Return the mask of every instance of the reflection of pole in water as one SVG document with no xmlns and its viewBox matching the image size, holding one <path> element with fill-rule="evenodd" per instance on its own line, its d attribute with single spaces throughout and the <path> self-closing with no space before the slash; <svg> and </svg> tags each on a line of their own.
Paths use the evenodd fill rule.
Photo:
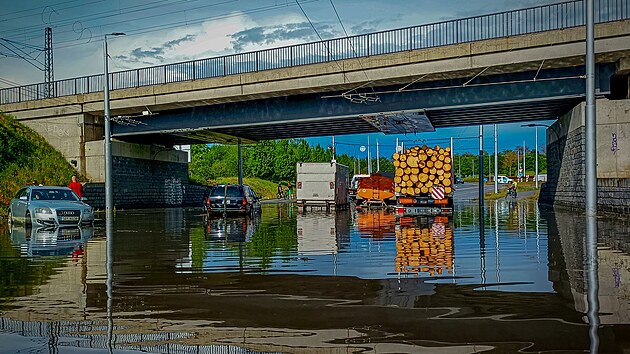
<svg viewBox="0 0 630 354">
<path fill-rule="evenodd" d="M 535 209 L 534 209 L 536 213 L 536 259 L 539 265 L 540 263 L 540 211 L 538 208 L 538 204 L 536 204 Z"/>
<path fill-rule="evenodd" d="M 485 233 L 484 226 L 485 228 L 484 221 L 484 209 L 480 204 L 479 213 L 479 218 L 480 248 L 480 252 L 481 280 L 482 284 L 486 285 L 486 276 L 485 271 L 486 273 L 485 258 Z M 485 286 L 482 288 L 485 290 Z"/>
<path fill-rule="evenodd" d="M 501 282 L 500 281 L 500 265 L 499 248 L 500 250 L 499 243 L 499 229 L 498 222 L 499 224 L 498 211 L 498 200 L 495 200 L 495 251 L 496 271 L 496 275 L 497 283 Z"/>
<path fill-rule="evenodd" d="M 595 215 L 587 215 L 586 240 L 586 263 L 587 285 L 587 301 L 588 307 L 587 316 L 589 323 L 589 335 L 591 342 L 590 353 L 597 353 L 599 344 L 598 330 L 599 324 L 599 303 L 598 292 L 599 288 L 598 271 L 597 238 L 597 221 Z"/>
<path fill-rule="evenodd" d="M 525 202 L 523 205 L 523 226 L 524 230 L 525 248 L 526 253 L 527 251 L 527 216 L 528 210 L 527 205 Z"/>
<path fill-rule="evenodd" d="M 113 340 L 113 319 L 112 315 L 113 299 L 113 235 L 112 237 L 113 229 L 113 209 L 107 209 L 106 222 L 106 272 L 107 278 L 106 282 L 107 296 L 107 348 L 109 353 L 112 353 L 114 345 Z"/>
</svg>

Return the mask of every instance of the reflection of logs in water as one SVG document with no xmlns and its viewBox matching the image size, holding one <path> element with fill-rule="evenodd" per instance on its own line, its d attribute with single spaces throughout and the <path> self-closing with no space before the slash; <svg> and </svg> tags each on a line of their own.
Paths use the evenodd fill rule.
<svg viewBox="0 0 630 354">
<path fill-rule="evenodd" d="M 400 226 L 396 231 L 397 247 L 397 254 L 395 262 L 396 266 L 396 272 L 403 273 L 412 273 L 423 272 L 428 273 L 432 276 L 438 274 L 442 274 L 444 270 L 451 274 L 453 267 L 453 234 L 452 230 L 448 224 L 440 222 L 436 222 L 431 225 L 426 227 L 414 226 Z"/>
</svg>

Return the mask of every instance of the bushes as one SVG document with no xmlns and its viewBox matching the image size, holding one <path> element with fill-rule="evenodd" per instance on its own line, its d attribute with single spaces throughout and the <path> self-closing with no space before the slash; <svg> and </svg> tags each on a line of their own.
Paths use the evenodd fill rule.
<svg viewBox="0 0 630 354">
<path fill-rule="evenodd" d="M 38 134 L 6 114 L 0 114 L 0 217 L 6 216 L 8 205 L 11 199 L 19 189 L 35 180 L 46 185 L 67 185 L 75 171 L 60 153 L 49 144 Z"/>
</svg>

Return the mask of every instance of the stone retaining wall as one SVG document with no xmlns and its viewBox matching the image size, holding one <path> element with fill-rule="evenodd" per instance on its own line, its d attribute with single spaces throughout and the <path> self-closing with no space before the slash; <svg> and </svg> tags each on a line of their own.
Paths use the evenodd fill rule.
<svg viewBox="0 0 630 354">
<path fill-rule="evenodd" d="M 584 104 L 582 103 L 560 119 L 547 131 L 547 157 L 548 181 L 542 185 L 539 201 L 542 204 L 561 206 L 583 211 L 585 207 L 585 143 Z M 628 158 L 628 133 L 630 129 L 630 119 L 625 115 L 630 105 L 629 100 L 611 101 L 602 99 L 597 101 L 597 179 L 598 211 L 608 213 L 627 215 L 630 211 L 630 184 Z"/>
<path fill-rule="evenodd" d="M 113 176 L 114 204 L 115 208 L 149 208 L 162 207 L 201 206 L 206 187 L 188 184 L 188 167 L 186 163 L 172 162 L 113 156 Z M 104 208 L 105 202 L 104 183 L 89 183 L 84 186 L 84 196 L 89 204 L 98 209 Z"/>
</svg>

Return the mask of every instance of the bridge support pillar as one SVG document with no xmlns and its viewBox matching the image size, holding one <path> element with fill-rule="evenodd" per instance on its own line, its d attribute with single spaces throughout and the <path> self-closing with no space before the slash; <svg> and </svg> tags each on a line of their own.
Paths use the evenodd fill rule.
<svg viewBox="0 0 630 354">
<path fill-rule="evenodd" d="M 190 185 L 188 181 L 188 152 L 152 145 L 134 144 L 117 141 L 112 141 L 113 183 L 113 196 L 115 208 L 141 208 L 193 206 L 200 206 L 206 187 Z M 87 168 L 92 178 L 92 182 L 85 185 L 84 194 L 89 204 L 97 208 L 103 208 L 105 204 L 104 185 L 104 165 L 103 144 L 102 140 L 86 143 Z"/>
<path fill-rule="evenodd" d="M 597 123 L 596 127 L 597 181 L 598 211 L 614 213 L 630 213 L 630 153 L 630 123 L 630 99 L 616 100 L 598 99 L 596 106 Z M 584 161 L 585 157 L 585 103 L 581 103 L 561 118 L 547 130 L 547 182 L 542 185 L 539 203 L 584 209 L 586 188 Z"/>
</svg>

